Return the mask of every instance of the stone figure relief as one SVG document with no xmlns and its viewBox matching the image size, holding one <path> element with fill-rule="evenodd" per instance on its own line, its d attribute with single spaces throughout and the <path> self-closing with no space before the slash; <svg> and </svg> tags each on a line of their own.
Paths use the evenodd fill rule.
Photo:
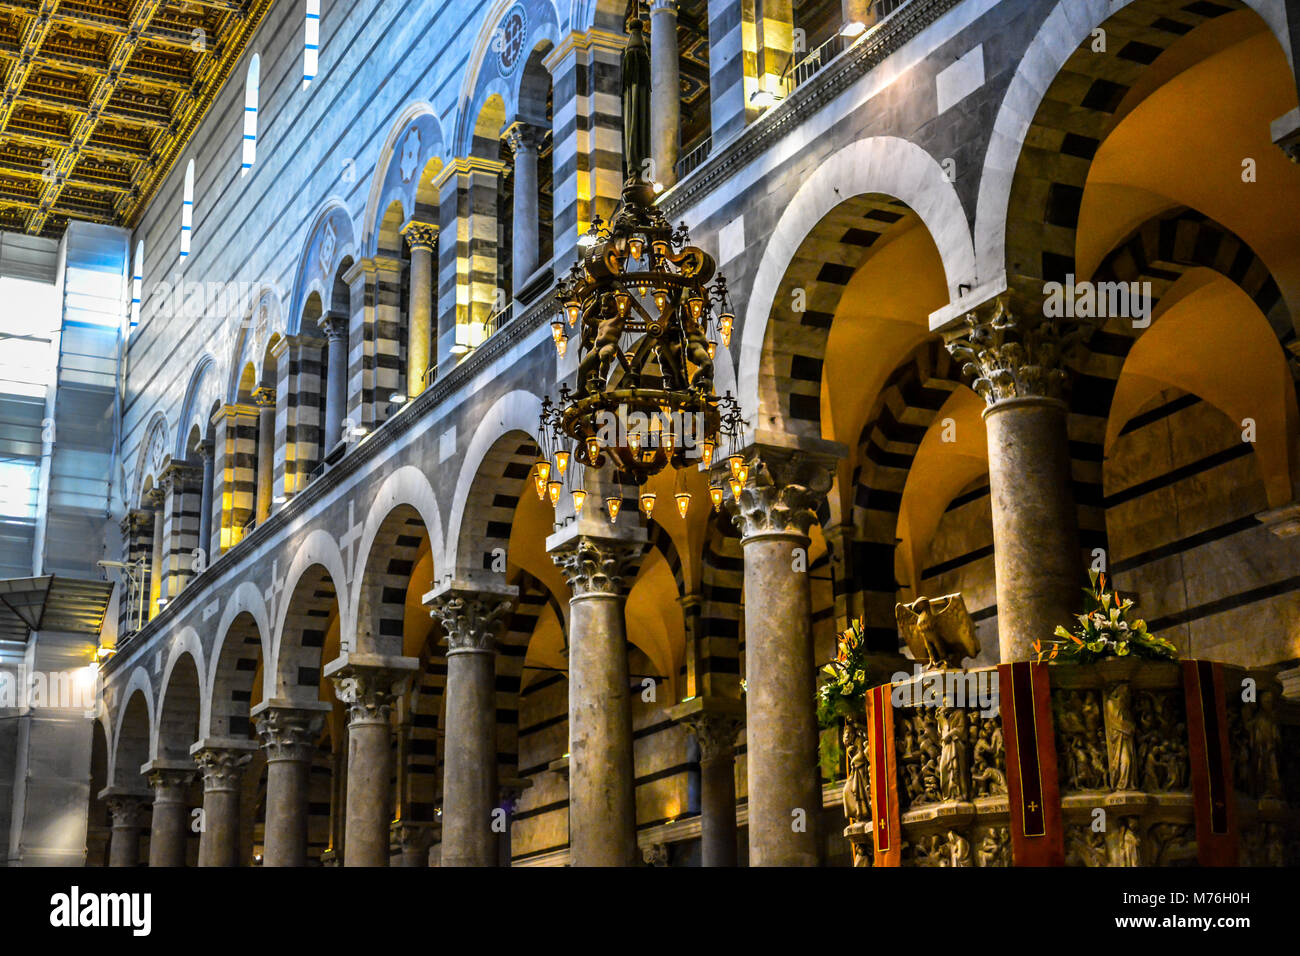
<svg viewBox="0 0 1300 956">
<path fill-rule="evenodd" d="M 1138 817 L 1120 817 L 1116 822 L 1111 835 L 1110 852 L 1110 865 L 1117 867 L 1138 867 L 1142 865 L 1142 841 L 1137 831 Z"/>
<path fill-rule="evenodd" d="M 1136 727 L 1132 716 L 1130 687 L 1126 682 L 1119 682 L 1109 686 L 1106 691 L 1104 710 L 1110 788 L 1115 791 L 1128 791 L 1137 789 L 1135 742 Z"/>
<path fill-rule="evenodd" d="M 954 830 L 950 829 L 947 833 L 948 866 L 955 867 L 969 867 L 973 865 L 970 842 Z"/>
<path fill-rule="evenodd" d="M 951 801 L 967 801 L 970 796 L 970 761 L 966 711 L 961 708 L 941 708 L 938 713 L 938 726 L 941 744 L 939 763 L 940 792 L 943 799 Z"/>
<path fill-rule="evenodd" d="M 1062 780 L 1067 791 L 1103 790 L 1107 787 L 1107 768 L 1105 750 L 1105 735 L 1099 691 L 1094 690 L 1072 691 L 1053 693 L 1053 700 Z"/>
<path fill-rule="evenodd" d="M 1147 864 L 1157 866 L 1167 866 L 1182 862 L 1196 862 L 1196 847 L 1194 826 L 1189 824 L 1166 822 L 1152 824 L 1147 830 Z"/>
<path fill-rule="evenodd" d="M 972 774 L 972 785 L 975 796 L 1005 795 L 1007 791 L 1005 771 L 1005 754 L 1000 715 L 989 718 L 975 717 L 978 724 L 977 735 L 973 745 Z"/>
<path fill-rule="evenodd" d="M 1228 695 L 1227 707 L 1228 729 L 1234 789 L 1243 793 L 1251 793 L 1250 741 L 1249 734 L 1243 715 L 1243 706 L 1236 695 Z"/>
<path fill-rule="evenodd" d="M 1137 727 L 1137 754 L 1142 789 L 1153 792 L 1186 790 L 1189 786 L 1190 776 L 1186 741 L 1187 733 L 1180 692 L 1170 691 L 1145 691 L 1138 694 L 1134 705 Z"/>
<path fill-rule="evenodd" d="M 1009 828 L 1001 826 L 990 826 L 985 829 L 979 841 L 976 857 L 978 867 L 1006 867 L 1011 865 L 1010 841 Z"/>
<path fill-rule="evenodd" d="M 900 714 L 896 722 L 896 745 L 899 750 L 897 759 L 901 771 L 904 794 L 900 800 L 903 810 L 941 801 L 939 762 L 942 747 L 938 727 L 937 716 L 932 708 L 921 708 L 909 717 Z"/>
<path fill-rule="evenodd" d="M 1095 831 L 1086 823 L 1067 826 L 1065 836 L 1066 865 L 1071 866 L 1096 867 L 1104 867 L 1108 865 L 1108 858 L 1104 833 Z"/>
<path fill-rule="evenodd" d="M 1272 690 L 1263 690 L 1260 695 L 1257 706 L 1245 710 L 1244 721 L 1249 742 L 1249 769 L 1250 793 L 1258 798 L 1284 799 L 1279 768 L 1278 755 L 1279 733 L 1274 714 L 1276 695 Z"/>
<path fill-rule="evenodd" d="M 868 733 L 865 726 L 855 721 L 845 720 L 842 741 L 845 748 L 847 773 L 843 794 L 843 802 L 846 819 L 850 825 L 866 822 L 873 818 L 870 800 L 870 773 Z M 869 846 L 865 843 L 851 842 L 851 848 L 854 868 L 870 866 Z"/>
</svg>

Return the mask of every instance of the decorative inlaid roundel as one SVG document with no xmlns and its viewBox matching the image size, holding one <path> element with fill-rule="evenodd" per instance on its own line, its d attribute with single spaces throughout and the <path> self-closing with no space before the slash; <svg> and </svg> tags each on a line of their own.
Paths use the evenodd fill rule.
<svg viewBox="0 0 1300 956">
<path fill-rule="evenodd" d="M 493 38 L 493 45 L 498 54 L 500 71 L 504 74 L 509 74 L 514 70 L 523 56 L 527 30 L 527 18 L 523 6 L 516 6 L 510 10 L 500 23 Z"/>
</svg>

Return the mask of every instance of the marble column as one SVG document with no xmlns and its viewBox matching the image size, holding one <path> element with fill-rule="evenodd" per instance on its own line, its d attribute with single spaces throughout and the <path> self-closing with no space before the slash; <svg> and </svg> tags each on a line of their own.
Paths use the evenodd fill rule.
<svg viewBox="0 0 1300 956">
<path fill-rule="evenodd" d="M 344 866 L 388 866 L 390 859 L 390 823 L 393 818 L 391 706 L 395 697 L 403 692 L 404 685 L 417 670 L 419 663 L 416 658 L 347 652 L 327 666 L 324 673 L 333 680 L 337 696 L 346 705 L 348 720 L 347 786 L 345 798 Z"/>
<path fill-rule="evenodd" d="M 187 768 L 172 762 L 154 761 L 144 767 L 153 796 L 153 807 L 150 838 L 149 867 L 181 867 L 186 865 L 186 849 L 190 823 L 190 809 L 187 802 L 188 788 L 194 777 L 192 762 Z"/>
<path fill-rule="evenodd" d="M 146 618 L 151 621 L 159 610 L 158 602 L 162 594 L 162 582 L 164 571 L 164 532 L 165 524 L 164 509 L 165 495 L 160 487 L 151 491 L 148 498 L 153 516 L 149 592 L 149 601 Z"/>
<path fill-rule="evenodd" d="M 109 854 L 109 867 L 133 867 L 139 864 L 141 832 L 150 800 L 147 795 L 108 791 L 104 796 L 111 816 L 111 830 Z"/>
<path fill-rule="evenodd" d="M 514 155 L 512 292 L 516 298 L 538 266 L 539 237 L 538 153 L 543 131 L 532 125 L 518 120 L 506 132 L 506 140 Z"/>
<path fill-rule="evenodd" d="M 244 771 L 252 756 L 253 742 L 226 742 L 200 741 L 190 748 L 203 779 L 203 823 L 197 864 L 202 867 L 231 867 L 240 865 L 240 789 Z"/>
<path fill-rule="evenodd" d="M 822 808 L 818 762 L 818 733 L 815 716 L 815 664 L 811 625 L 811 591 L 808 571 L 809 530 L 816 519 L 815 510 L 830 487 L 833 465 L 843 446 L 803 439 L 804 448 L 790 444 L 790 437 L 772 434 L 746 451 L 749 473 L 738 500 L 729 495 L 726 503 L 741 534 L 744 563 L 749 864 L 753 866 L 816 866 L 819 861 L 817 823 Z"/>
<path fill-rule="evenodd" d="M 326 408 L 322 447 L 322 454 L 327 455 L 342 439 L 342 423 L 345 416 L 347 396 L 347 380 L 349 316 L 331 313 L 320 317 L 318 324 L 327 338 Z"/>
<path fill-rule="evenodd" d="M 266 701 L 254 708 L 253 715 L 267 760 L 267 782 L 263 865 L 268 867 L 305 866 L 307 862 L 309 799 L 309 778 L 315 740 L 330 706 L 322 702 L 291 704 L 275 701 Z"/>
<path fill-rule="evenodd" d="M 653 178 L 667 189 L 676 182 L 675 166 L 679 154 L 680 105 L 681 99 L 676 0 L 650 0 L 651 88 L 651 153 L 654 163 Z"/>
<path fill-rule="evenodd" d="M 409 318 L 408 322 L 406 391 L 409 399 L 418 396 L 432 381 L 428 374 L 432 363 L 434 308 L 434 253 L 437 248 L 439 225 L 412 220 L 401 230 L 410 250 L 409 287 Z"/>
<path fill-rule="evenodd" d="M 256 480 L 255 519 L 258 526 L 270 517 L 273 497 L 276 413 L 276 388 L 262 386 L 256 389 L 252 394 L 253 401 L 258 410 L 258 434 Z"/>
<path fill-rule="evenodd" d="M 964 372 L 987 403 L 983 414 L 987 430 L 1000 657 L 1002 662 L 1033 659 L 1033 642 L 1050 638 L 1057 624 L 1070 624 L 1081 603 L 1079 589 L 1083 575 L 1071 479 L 1065 394 L 1069 376 L 1061 366 L 1060 355 L 1088 332 L 1085 325 L 1062 332 L 1055 322 L 1029 310 L 1014 313 L 1005 295 L 967 314 L 964 326 L 946 335 L 948 349 L 964 366 Z"/>
<path fill-rule="evenodd" d="M 518 593 L 517 588 L 469 586 L 453 583 L 424 596 L 432 617 L 441 623 L 447 645 L 447 666 L 443 812 L 441 822 L 441 865 L 445 867 L 498 865 L 500 833 L 493 830 L 493 813 L 497 806 L 495 667 L 496 643 L 506 623 Z"/>
<path fill-rule="evenodd" d="M 700 752 L 700 797 L 702 865 L 706 867 L 733 867 L 737 865 L 737 829 L 735 774 L 735 742 L 737 734 L 744 721 L 744 704 L 739 700 L 723 698 L 697 698 L 689 699 L 673 708 L 671 716 L 686 726 L 696 738 Z"/>
<path fill-rule="evenodd" d="M 568 536 L 562 531 L 548 540 L 548 548 L 572 590 L 569 627 L 570 857 L 573 866 L 633 866 L 641 862 L 636 837 L 636 814 L 629 669 L 624 613 L 627 593 L 642 547 L 640 543 L 585 534 Z"/>
</svg>

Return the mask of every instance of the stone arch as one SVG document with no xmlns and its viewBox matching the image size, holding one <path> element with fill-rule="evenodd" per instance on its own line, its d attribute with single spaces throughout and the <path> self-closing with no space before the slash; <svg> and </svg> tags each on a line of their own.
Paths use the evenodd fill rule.
<svg viewBox="0 0 1300 956">
<path fill-rule="evenodd" d="M 394 201 L 400 203 L 408 218 L 416 216 L 423 171 L 432 163 L 446 163 L 446 144 L 441 125 L 431 104 L 424 100 L 408 105 L 395 121 L 381 150 L 363 218 L 362 247 L 364 256 L 374 256 L 379 250 L 380 231 L 383 217 Z"/>
<path fill-rule="evenodd" d="M 320 659 L 331 616 L 337 611 L 341 629 L 340 649 L 350 647 L 350 634 L 343 629 L 348 620 L 346 603 L 348 575 L 345 569 L 344 558 L 335 540 L 327 532 L 318 529 L 310 534 L 299 548 L 286 575 L 276 624 L 273 665 L 266 668 L 264 699 L 273 697 L 305 702 L 316 701 L 323 663 Z"/>
<path fill-rule="evenodd" d="M 213 648 L 200 729 L 200 737 L 229 737 L 240 739 L 251 734 L 249 713 L 258 668 L 271 658 L 271 625 L 266 605 L 256 585 L 249 580 L 237 585 L 226 602 L 216 630 L 217 637 Z"/>
<path fill-rule="evenodd" d="M 197 632 L 190 626 L 177 633 L 171 646 L 169 657 L 164 670 L 157 711 L 157 723 L 153 736 L 150 759 L 189 760 L 189 748 L 199 737 L 202 706 L 202 689 L 205 685 L 203 650 Z"/>
<path fill-rule="evenodd" d="M 934 241 L 942 261 L 950 299 L 955 303 L 976 284 L 975 255 L 966 218 L 955 190 L 937 161 L 921 148 L 897 137 L 875 137 L 851 143 L 830 156 L 808 177 L 787 206 L 766 245 L 746 308 L 740 348 L 737 390 L 743 409 L 758 426 L 820 437 L 820 346 L 825 340 L 832 315 L 849 277 L 868 255 L 881 230 L 909 212 L 915 213 Z M 788 308 L 794 287 L 805 288 L 807 311 L 799 315 Z M 816 394 L 806 394 L 811 388 L 782 388 L 792 377 L 798 385 L 816 379 Z M 800 256 L 800 247 L 814 242 L 822 254 Z M 835 245 L 835 256 L 825 255 L 826 243 Z M 791 367 L 776 367 L 778 356 Z"/>
<path fill-rule="evenodd" d="M 153 729 L 155 725 L 155 707 L 151 681 L 144 667 L 138 665 L 132 672 L 122 692 L 122 702 L 111 738 L 109 785 L 130 791 L 142 792 L 145 786 L 140 779 L 140 768 L 148 761 L 153 745 Z"/>
<path fill-rule="evenodd" d="M 383 599 L 382 577 L 401 572 L 390 567 L 393 562 L 412 566 L 420 549 L 420 541 L 405 540 L 414 536 L 428 536 L 436 578 L 439 560 L 445 549 L 440 508 L 433 489 L 424 473 L 414 466 L 406 465 L 387 476 L 376 491 L 365 519 L 357 553 L 361 572 L 353 575 L 348 605 L 353 615 L 345 632 L 356 636 L 359 642 L 364 628 L 375 626 L 374 614 L 378 621 L 390 620 L 395 613 L 399 622 L 403 599 Z M 371 568 L 372 559 L 388 561 L 389 566 L 382 570 Z M 400 647 L 387 653 L 401 654 Z M 370 650 L 357 644 L 357 650 Z"/>
<path fill-rule="evenodd" d="M 340 197 L 331 197 L 323 203 L 311 221 L 303 251 L 297 265 L 288 315 L 286 334 L 295 336 L 300 332 L 305 304 L 313 293 L 317 294 L 324 314 L 333 311 L 340 305 L 335 300 L 338 283 L 336 278 L 347 260 L 355 259 L 357 253 L 352 219 Z"/>
<path fill-rule="evenodd" d="M 162 471 L 170 458 L 167 416 L 163 410 L 153 412 L 143 433 L 144 437 L 139 447 L 131 497 L 131 507 L 138 507 L 146 487 L 146 479 L 150 486 L 156 486 Z"/>
<path fill-rule="evenodd" d="M 538 427 L 542 401 L 532 392 L 515 390 L 499 398 L 483 417 L 465 452 L 450 515 L 442 575 L 474 576 L 490 566 L 493 548 L 508 548 L 511 522 L 518 496 L 500 495 L 502 480 L 513 481 L 526 478 L 533 465 L 537 452 L 534 436 Z"/>
<path fill-rule="evenodd" d="M 518 111 L 519 77 L 530 52 L 543 43 L 555 45 L 560 42 L 559 14 L 551 0 L 496 0 L 484 15 L 481 28 L 472 48 L 458 101 L 457 124 L 454 139 L 454 148 L 457 156 L 467 156 L 473 153 L 474 129 L 484 105 L 495 94 L 501 98 L 504 117 L 514 117 Z M 503 66 L 502 51 L 495 50 L 493 40 L 507 15 L 514 19 L 516 8 L 522 13 L 524 32 L 519 44 L 517 56 L 507 68 Z"/>
<path fill-rule="evenodd" d="M 1076 219 L 1092 155 L 1109 129 L 1117 102 L 1151 62 L 1187 31 L 1171 28 L 1176 23 L 1191 29 L 1222 14 L 1250 7 L 1265 21 L 1294 69 L 1285 4 L 1279 0 L 1226 0 L 1212 4 L 1187 4 L 1177 0 L 1063 0 L 1048 15 L 1024 53 L 999 107 L 981 172 L 975 219 L 975 240 L 980 282 L 1017 284 L 1009 266 L 1023 255 L 1024 283 L 1055 279 L 1074 269 Z M 1050 144 L 1052 161 L 1042 164 L 1048 178 L 1031 183 L 1018 173 L 1028 144 Z M 1015 202 L 1017 184 L 1047 198 L 1049 224 L 1059 227 L 1045 231 L 1041 214 Z M 1108 42 L 1120 55 L 1097 56 L 1089 49 L 1094 28 L 1108 23 Z M 1076 57 L 1078 70 L 1067 69 Z M 1119 13 L 1124 20 L 1109 23 Z M 1096 135 L 1080 132 L 1085 126 Z"/>
<path fill-rule="evenodd" d="M 209 418 L 205 417 L 205 411 L 220 400 L 216 359 L 206 350 L 201 355 L 187 385 L 182 405 L 172 455 L 177 461 L 188 459 L 191 455 L 192 449 L 188 447 L 188 437 L 197 428 L 201 437 L 209 431 Z"/>
</svg>

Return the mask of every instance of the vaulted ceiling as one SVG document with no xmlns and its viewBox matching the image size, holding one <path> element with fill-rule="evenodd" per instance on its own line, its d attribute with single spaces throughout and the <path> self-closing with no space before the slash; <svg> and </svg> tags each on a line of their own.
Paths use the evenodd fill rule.
<svg viewBox="0 0 1300 956">
<path fill-rule="evenodd" d="M 72 219 L 127 226 L 169 172 L 271 4 L 267 0 L 0 0 L 0 229 L 58 238 Z"/>
</svg>

